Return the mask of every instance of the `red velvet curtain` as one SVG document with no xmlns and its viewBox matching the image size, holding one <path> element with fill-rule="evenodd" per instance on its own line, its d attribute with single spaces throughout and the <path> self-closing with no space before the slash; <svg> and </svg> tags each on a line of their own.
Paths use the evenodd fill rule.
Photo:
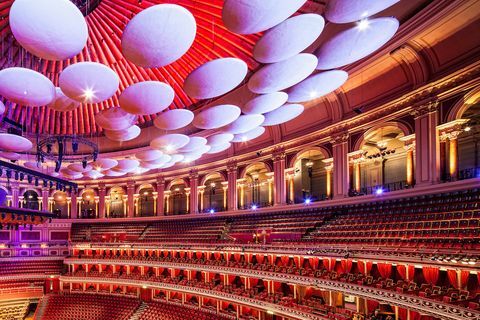
<svg viewBox="0 0 480 320">
<path fill-rule="evenodd" d="M 391 277 L 392 271 L 392 265 L 387 263 L 378 263 L 377 266 L 380 274 L 382 278 L 387 279 Z"/>
<path fill-rule="evenodd" d="M 468 281 L 468 279 L 470 272 L 465 270 L 460 271 L 460 286 L 459 288 L 458 274 L 456 270 L 449 270 L 451 269 L 447 270 L 447 275 L 450 283 L 454 288 L 462 290 L 462 289 L 466 288 Z M 477 275 L 478 277 L 478 272 Z"/>
<path fill-rule="evenodd" d="M 197 259 L 200 259 L 202 256 L 202 252 L 196 252 L 195 254 Z"/>
<path fill-rule="evenodd" d="M 371 314 L 372 313 L 378 308 L 379 304 L 380 303 L 374 300 L 368 300 L 367 298 L 367 314 Z"/>
<path fill-rule="evenodd" d="M 371 261 L 367 261 L 367 262 L 359 260 L 357 263 L 359 271 L 363 274 L 365 275 L 369 275 L 371 271 L 373 264 Z M 366 271 L 365 273 L 365 269 L 366 267 Z"/>
<path fill-rule="evenodd" d="M 220 260 L 221 256 L 221 253 L 217 252 L 216 253 L 215 251 L 214 256 L 216 260 Z"/>
<path fill-rule="evenodd" d="M 342 273 L 350 273 L 352 266 L 353 263 L 351 259 L 341 260 L 341 267 Z"/>
<path fill-rule="evenodd" d="M 324 268 L 328 270 L 329 271 L 333 271 L 335 263 L 332 260 L 328 258 L 324 258 L 323 260 L 323 264 Z"/>
<path fill-rule="evenodd" d="M 283 265 L 286 266 L 288 265 L 290 258 L 287 256 L 282 256 L 281 259 Z"/>
<path fill-rule="evenodd" d="M 257 254 L 256 257 L 257 262 L 260 264 L 262 264 L 264 261 L 264 255 Z"/>
<path fill-rule="evenodd" d="M 401 320 L 407 320 L 408 314 L 408 310 L 404 308 L 398 308 L 398 319 Z"/>
<path fill-rule="evenodd" d="M 185 256 L 185 252 L 181 251 L 179 254 L 181 258 L 184 258 Z"/>
<path fill-rule="evenodd" d="M 235 261 L 238 261 L 236 262 L 240 261 L 241 257 L 241 254 L 239 253 L 234 253 L 234 257 Z"/>
<path fill-rule="evenodd" d="M 319 258 L 315 257 L 314 258 L 310 258 L 309 261 L 310 264 L 313 269 L 317 269 L 318 268 Z"/>
<path fill-rule="evenodd" d="M 428 284 L 434 285 L 437 283 L 439 276 L 439 268 L 437 267 L 423 267 L 423 273 L 425 280 Z"/>
<path fill-rule="evenodd" d="M 259 280 L 254 278 L 250 278 L 250 284 L 251 288 L 255 287 L 258 283 Z"/>
</svg>

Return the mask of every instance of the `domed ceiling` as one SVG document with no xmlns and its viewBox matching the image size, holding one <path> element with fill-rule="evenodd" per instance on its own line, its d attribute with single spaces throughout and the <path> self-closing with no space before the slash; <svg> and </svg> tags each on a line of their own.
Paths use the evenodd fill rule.
<svg viewBox="0 0 480 320">
<path fill-rule="evenodd" d="M 62 134 L 96 134 L 102 130 L 95 122 L 94 115 L 101 110 L 119 105 L 119 94 L 132 83 L 148 80 L 156 80 L 168 83 L 175 90 L 175 97 L 169 109 L 196 108 L 199 101 L 188 96 L 182 88 L 185 79 L 189 73 L 202 64 L 213 59 L 225 57 L 236 57 L 246 62 L 250 71 L 258 68 L 258 63 L 252 58 L 252 49 L 259 35 L 242 35 L 228 31 L 222 22 L 222 8 L 224 0 L 181 0 L 177 1 L 145 0 L 110 0 L 86 1 L 78 0 L 72 1 L 85 13 L 87 6 L 89 12 L 86 17 L 89 34 L 86 47 L 77 55 L 70 59 L 59 61 L 44 60 L 34 56 L 19 45 L 12 33 L 9 24 L 9 13 L 13 0 L 7 0 L 0 3 L 0 16 L 1 51 L 0 69 L 16 66 L 21 66 L 35 70 L 47 76 L 57 87 L 60 73 L 68 66 L 78 62 L 91 61 L 105 64 L 118 74 L 120 81 L 119 89 L 113 97 L 97 104 L 85 104 L 75 110 L 67 112 L 58 112 L 47 106 L 32 108 L 12 103 L 5 99 L 1 99 L 7 105 L 7 114 L 11 119 L 25 124 L 29 131 L 35 133 Z M 166 66 L 158 68 L 142 68 L 126 60 L 122 53 L 121 42 L 122 32 L 129 21 L 142 10 L 157 4 L 170 2 L 182 6 L 191 12 L 195 18 L 197 31 L 194 43 L 180 59 Z M 143 124 L 152 120 L 156 115 L 145 115 L 139 117 L 138 123 Z M 307 8 L 316 4 L 306 3 Z"/>
</svg>

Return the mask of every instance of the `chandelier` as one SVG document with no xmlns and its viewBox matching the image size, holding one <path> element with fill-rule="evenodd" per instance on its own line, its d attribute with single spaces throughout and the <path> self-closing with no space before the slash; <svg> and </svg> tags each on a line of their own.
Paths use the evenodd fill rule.
<svg viewBox="0 0 480 320">
<path fill-rule="evenodd" d="M 51 160 L 55 162 L 55 171 L 57 172 L 60 170 L 62 163 L 82 163 L 84 169 L 89 161 L 95 161 L 97 158 L 99 153 L 97 144 L 85 138 L 74 135 L 62 135 L 58 136 L 52 136 L 38 142 L 37 147 L 37 162 L 45 162 L 45 160 Z"/>
</svg>

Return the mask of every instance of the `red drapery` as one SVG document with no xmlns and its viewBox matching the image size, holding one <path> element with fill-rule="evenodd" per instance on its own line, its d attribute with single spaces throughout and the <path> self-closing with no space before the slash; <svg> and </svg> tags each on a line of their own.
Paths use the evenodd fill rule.
<svg viewBox="0 0 480 320">
<path fill-rule="evenodd" d="M 264 255 L 257 254 L 256 257 L 257 262 L 260 264 L 262 264 L 264 261 Z"/>
<path fill-rule="evenodd" d="M 185 256 L 185 252 L 181 251 L 179 254 L 181 258 L 184 258 Z"/>
<path fill-rule="evenodd" d="M 237 262 L 240 261 L 241 257 L 241 254 L 239 253 L 234 253 L 235 262 L 236 260 Z"/>
<path fill-rule="evenodd" d="M 368 262 L 362 261 L 358 261 L 357 263 L 359 271 L 363 274 L 365 275 L 369 275 L 371 271 L 373 264 L 371 261 L 366 261 Z M 366 268 L 366 273 L 365 271 Z"/>
<path fill-rule="evenodd" d="M 334 267 L 335 264 L 333 260 L 328 258 L 324 258 L 323 261 L 323 266 L 329 271 L 333 271 Z"/>
<path fill-rule="evenodd" d="M 200 259 L 202 256 L 202 252 L 196 252 L 195 254 L 197 259 Z"/>
<path fill-rule="evenodd" d="M 450 284 L 456 288 L 457 289 L 464 289 L 467 285 L 470 272 L 465 270 L 460 271 L 460 288 L 459 285 L 458 274 L 456 270 L 452 270 L 451 269 L 447 270 L 447 274 Z"/>
<path fill-rule="evenodd" d="M 255 287 L 258 283 L 259 280 L 254 278 L 250 278 L 250 284 L 251 288 Z"/>
<path fill-rule="evenodd" d="M 414 274 L 414 266 L 412 265 L 404 266 L 406 265 L 397 265 L 396 268 L 397 271 L 400 276 L 403 280 L 406 280 L 407 278 L 407 267 L 408 269 L 408 273 L 410 280 Z"/>
<path fill-rule="evenodd" d="M 423 267 L 423 273 L 425 280 L 428 284 L 434 285 L 437 283 L 439 276 L 439 268 L 437 267 Z"/>
<path fill-rule="evenodd" d="M 370 314 L 372 313 L 378 308 L 379 304 L 377 301 L 371 300 L 367 300 L 367 313 Z"/>
<path fill-rule="evenodd" d="M 281 259 L 283 265 L 286 266 L 288 265 L 289 261 L 290 258 L 287 256 L 282 256 Z"/>
<path fill-rule="evenodd" d="M 350 273 L 352 266 L 353 263 L 351 259 L 341 260 L 341 269 L 342 273 Z"/>
<path fill-rule="evenodd" d="M 377 266 L 380 274 L 382 278 L 386 279 L 391 277 L 392 271 L 392 265 L 387 263 L 378 263 Z"/>
<path fill-rule="evenodd" d="M 221 256 L 221 253 L 217 252 L 216 253 L 215 251 L 214 256 L 216 260 L 220 260 Z"/>
</svg>

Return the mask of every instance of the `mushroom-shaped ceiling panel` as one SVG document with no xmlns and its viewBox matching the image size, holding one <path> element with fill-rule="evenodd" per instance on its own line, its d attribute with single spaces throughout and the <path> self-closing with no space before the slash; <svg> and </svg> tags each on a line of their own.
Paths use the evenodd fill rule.
<svg viewBox="0 0 480 320">
<path fill-rule="evenodd" d="M 252 57 L 253 46 L 262 34 L 244 35 L 233 33 L 226 28 L 221 19 L 224 0 L 179 0 L 167 6 L 181 6 L 193 16 L 196 27 L 195 39 L 187 51 L 176 60 L 161 67 L 144 68 L 135 64 L 123 56 L 122 48 L 122 36 L 127 25 L 145 9 L 166 4 L 164 0 L 139 1 L 125 0 L 90 0 L 87 8 L 81 0 L 73 0 L 83 14 L 88 28 L 88 40 L 80 53 L 66 60 L 47 60 L 24 48 L 12 33 L 10 23 L 10 11 L 14 0 L 5 0 L 0 7 L 1 16 L 6 18 L 0 20 L 0 36 L 2 40 L 0 56 L 6 58 L 0 60 L 0 70 L 11 67 L 22 66 L 39 72 L 51 80 L 55 86 L 59 87 L 59 76 L 64 69 L 79 62 L 95 62 L 106 66 L 118 75 L 120 82 L 118 89 L 112 97 L 97 103 L 84 102 L 73 111 L 74 104 L 67 106 L 68 111 L 60 107 L 55 109 L 47 103 L 29 111 L 29 115 L 25 117 L 25 106 L 11 101 L 5 96 L 0 95 L 0 99 L 6 106 L 10 118 L 26 125 L 28 131 L 35 133 L 54 134 L 75 134 L 94 135 L 101 134 L 105 128 L 98 125 L 94 116 L 100 111 L 119 105 L 119 97 L 124 89 L 138 82 L 151 81 L 159 81 L 170 85 L 176 93 L 169 109 L 196 109 L 209 101 L 197 100 L 188 96 L 183 89 L 183 84 L 186 78 L 192 71 L 209 61 L 220 58 L 239 58 L 247 64 L 249 72 L 258 68 L 259 64 Z M 155 114 L 144 114 L 139 116 L 138 123 L 141 127 L 153 125 L 152 121 L 156 118 Z M 179 29 L 184 28 L 180 24 Z"/>
</svg>

